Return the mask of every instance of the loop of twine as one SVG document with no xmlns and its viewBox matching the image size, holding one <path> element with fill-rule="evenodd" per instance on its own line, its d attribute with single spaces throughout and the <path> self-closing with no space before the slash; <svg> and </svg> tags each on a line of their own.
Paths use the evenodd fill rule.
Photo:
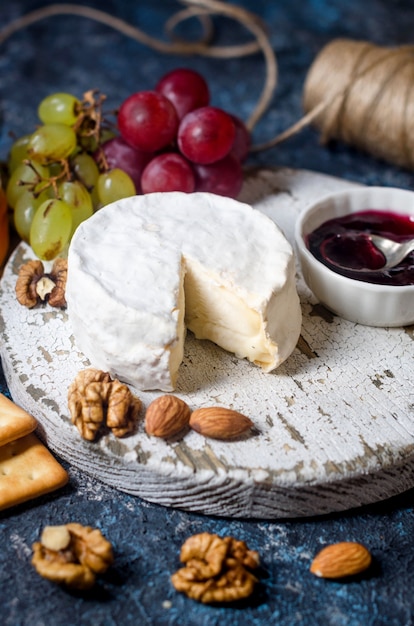
<svg viewBox="0 0 414 626">
<path fill-rule="evenodd" d="M 340 39 L 334 40 L 323 48 L 309 69 L 303 91 L 304 115 L 294 124 L 268 141 L 251 147 L 251 153 L 272 148 L 298 133 L 309 124 L 314 124 L 321 132 L 321 140 L 323 144 L 332 139 L 338 139 L 380 158 L 400 166 L 414 169 L 414 46 L 402 46 L 395 48 L 385 48 L 367 42 Z M 76 15 L 102 23 L 143 44 L 162 53 L 181 55 L 198 55 L 213 58 L 235 58 L 261 52 L 265 61 L 265 80 L 261 94 L 246 124 L 251 132 L 267 109 L 277 85 L 278 69 L 276 57 L 266 32 L 266 26 L 258 16 L 242 8 L 217 0 L 180 0 L 186 7 L 176 13 L 165 23 L 165 31 L 172 41 L 166 42 L 152 37 L 137 27 L 98 9 L 76 4 L 52 4 L 26 14 L 0 29 L 0 45 L 15 33 L 43 19 L 58 15 Z M 213 26 L 211 19 L 213 15 L 221 15 L 237 21 L 253 36 L 253 41 L 237 45 L 212 46 Z M 202 33 L 197 41 L 188 42 L 176 36 L 174 32 L 180 23 L 191 18 L 197 18 L 202 28 Z"/>
<path fill-rule="evenodd" d="M 191 55 L 195 54 L 213 58 L 232 58 L 245 56 L 261 51 L 266 62 L 264 87 L 251 115 L 245 124 L 251 131 L 266 111 L 277 84 L 278 71 L 276 57 L 266 34 L 265 26 L 257 16 L 242 8 L 227 4 L 219 0 L 181 0 L 188 7 L 171 18 L 166 24 L 167 32 L 171 33 L 180 22 L 191 17 L 197 17 L 203 27 L 203 37 L 195 42 L 187 42 L 177 39 L 170 43 L 152 37 L 137 27 L 98 9 L 81 5 L 69 4 L 52 4 L 30 12 L 18 18 L 0 30 L 0 45 L 15 33 L 37 22 L 53 16 L 62 15 L 74 15 L 91 19 L 110 27 L 139 42 L 153 49 L 163 53 L 181 55 Z M 213 15 L 221 15 L 237 21 L 245 27 L 254 37 L 253 42 L 231 46 L 216 46 L 210 45 L 211 33 L 211 24 L 207 19 Z"/>
</svg>

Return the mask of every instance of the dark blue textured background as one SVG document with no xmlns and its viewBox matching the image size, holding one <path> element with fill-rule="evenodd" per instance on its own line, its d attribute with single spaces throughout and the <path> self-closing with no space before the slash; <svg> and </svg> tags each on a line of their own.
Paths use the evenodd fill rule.
<svg viewBox="0 0 414 626">
<path fill-rule="evenodd" d="M 413 490 L 388 501 L 344 514 L 315 519 L 284 521 L 251 521 L 212 518 L 154 506 L 101 484 L 62 462 L 71 474 L 68 486 L 56 493 L 0 514 L 0 600 L 2 623 L 11 626 L 55 626 L 75 624 L 114 625 L 165 625 L 236 626 L 241 625 L 408 626 L 414 622 L 414 547 Z M 100 24 L 79 17 L 52 17 L 12 36 L 0 49 L 0 157 L 5 159 L 11 141 L 9 133 L 20 135 L 30 131 L 37 122 L 36 107 L 42 97 L 60 89 L 80 96 L 86 89 L 97 88 L 108 95 L 108 107 L 114 107 L 133 91 L 151 88 L 164 72 L 178 66 L 194 67 L 207 77 L 212 93 L 212 102 L 247 119 L 263 87 L 264 65 L 261 55 L 226 61 L 194 57 L 166 57 Z M 410 0 L 300 0 L 281 1 L 247 0 L 237 3 L 257 13 L 267 22 L 270 39 L 279 62 L 279 84 L 266 115 L 255 128 L 254 141 L 260 143 L 288 127 L 301 116 L 302 85 L 309 67 L 317 52 L 328 42 L 337 37 L 369 40 L 382 45 L 412 44 L 414 21 L 414 2 Z M 260 586 L 254 599 L 238 607 L 204 607 L 175 592 L 168 578 L 177 569 L 179 548 L 188 535 L 204 531 L 233 535 L 260 552 L 263 567 Z M 30 565 L 31 547 L 45 524 L 60 524 L 70 520 L 99 527 L 115 548 L 116 565 L 91 595 L 70 594 L 39 577 Z M 309 128 L 280 146 L 249 158 L 252 165 L 286 166 L 311 169 L 364 183 L 413 187 L 414 173 L 378 161 L 339 143 L 322 148 L 317 132 Z M 310 560 L 323 544 L 352 539 L 367 544 L 374 557 L 374 566 L 367 576 L 346 583 L 321 581 L 309 573 Z M 164 21 L 182 6 L 171 0 L 91 0 L 88 4 L 107 11 L 162 38 Z M 1 0 L 0 27 L 15 18 L 47 3 L 33 0 Z M 223 43 L 246 40 L 246 31 L 227 19 L 216 19 L 216 41 Z M 4 381 L 0 378 L 0 389 L 8 393 Z"/>
</svg>

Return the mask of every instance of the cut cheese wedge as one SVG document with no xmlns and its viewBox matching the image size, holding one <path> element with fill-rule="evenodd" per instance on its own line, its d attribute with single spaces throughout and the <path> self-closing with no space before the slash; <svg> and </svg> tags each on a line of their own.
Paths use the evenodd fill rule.
<svg viewBox="0 0 414 626">
<path fill-rule="evenodd" d="M 208 339 L 240 358 L 246 358 L 268 372 L 279 366 L 295 348 L 301 328 L 301 309 L 296 289 L 294 256 L 291 246 L 277 226 L 265 215 L 245 204 L 213 194 L 172 192 L 149 194 L 127 198 L 104 207 L 77 228 L 69 249 L 66 294 L 69 318 L 77 346 L 94 366 L 141 390 L 173 391 L 183 357 L 186 328 L 190 329 L 198 339 Z"/>
</svg>

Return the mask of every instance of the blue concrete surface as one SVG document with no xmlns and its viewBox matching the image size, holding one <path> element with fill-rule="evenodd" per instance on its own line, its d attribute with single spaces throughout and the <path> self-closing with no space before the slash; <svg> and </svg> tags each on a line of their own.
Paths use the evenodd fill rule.
<svg viewBox="0 0 414 626">
<path fill-rule="evenodd" d="M 10 626 L 65 626 L 74 624 L 108 626 L 196 626 L 309 626 L 410 626 L 414 619 L 414 541 L 413 490 L 377 505 L 321 518 L 286 521 L 266 521 L 219 519 L 158 507 L 111 489 L 63 462 L 70 475 L 70 483 L 58 492 L 0 514 L 0 587 L 1 623 Z M 115 107 L 131 92 L 152 87 L 165 71 L 178 66 L 192 67 L 204 74 L 210 84 L 213 102 L 247 119 L 263 86 L 264 67 L 261 55 L 225 61 L 194 57 L 166 57 L 102 25 L 77 17 L 54 17 L 19 32 L 0 47 L 0 158 L 5 159 L 11 141 L 9 133 L 20 135 L 30 131 L 37 122 L 36 107 L 42 97 L 54 91 L 67 90 L 79 95 L 89 88 L 98 88 L 108 96 L 108 107 Z M 336 36 L 368 40 L 385 46 L 412 43 L 414 20 L 413 0 L 296 0 L 273 2 L 266 0 L 236 2 L 258 14 L 267 22 L 270 39 L 279 61 L 279 84 L 266 115 L 255 128 L 254 141 L 261 142 L 286 128 L 300 117 L 303 80 L 316 53 Z M 181 544 L 189 535 L 206 530 L 243 539 L 261 554 L 262 568 L 258 593 L 249 601 L 233 607 L 204 607 L 174 591 L 168 579 L 179 566 L 178 555 Z M 70 521 L 99 527 L 115 548 L 115 566 L 87 596 L 68 592 L 39 577 L 30 565 L 31 547 L 44 525 Z M 317 132 L 310 128 L 280 146 L 250 157 L 249 164 L 313 169 L 364 183 L 413 187 L 413 172 L 396 168 L 339 143 L 322 148 Z M 317 579 L 308 572 L 311 560 L 322 545 L 343 540 L 362 541 L 371 551 L 375 562 L 368 575 L 343 583 Z M 175 1 L 90 0 L 88 4 L 109 12 L 162 38 L 164 21 L 182 6 Z M 47 4 L 38 0 L 3 0 L 0 7 L 0 27 L 26 12 Z M 225 43 L 245 40 L 245 31 L 224 18 L 215 20 L 217 42 Z M 0 377 L 0 390 L 7 393 L 5 381 Z"/>
</svg>

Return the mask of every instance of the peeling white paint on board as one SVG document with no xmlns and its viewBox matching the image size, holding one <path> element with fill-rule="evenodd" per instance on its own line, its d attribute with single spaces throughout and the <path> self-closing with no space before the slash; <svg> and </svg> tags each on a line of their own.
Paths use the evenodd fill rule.
<svg viewBox="0 0 414 626">
<path fill-rule="evenodd" d="M 413 328 L 370 328 L 340 319 L 321 307 L 304 283 L 298 266 L 298 288 L 304 313 L 300 342 L 288 361 L 268 375 L 246 361 L 241 361 L 207 341 L 197 341 L 189 334 L 176 392 L 193 408 L 217 404 L 230 407 L 248 415 L 256 425 L 251 437 L 232 442 L 209 440 L 192 431 L 182 438 L 169 442 L 147 436 L 141 421 L 135 434 L 119 440 L 109 433 L 93 443 L 84 442 L 70 421 L 67 404 L 67 389 L 79 370 L 90 365 L 76 347 L 66 312 L 43 307 L 28 310 L 18 304 L 13 292 L 20 263 L 33 257 L 29 247 L 20 243 L 4 271 L 0 294 L 0 324 L 2 365 L 14 400 L 39 419 L 39 432 L 51 449 L 80 469 L 114 487 L 156 503 L 209 514 L 239 517 L 274 518 L 306 516 L 342 510 L 386 498 L 414 486 L 414 449 Z M 317 173 L 282 169 L 258 169 L 248 175 L 240 199 L 255 206 L 277 222 L 292 243 L 295 219 L 305 205 L 332 191 L 353 184 Z M 137 392 L 146 406 L 159 392 Z"/>
</svg>

